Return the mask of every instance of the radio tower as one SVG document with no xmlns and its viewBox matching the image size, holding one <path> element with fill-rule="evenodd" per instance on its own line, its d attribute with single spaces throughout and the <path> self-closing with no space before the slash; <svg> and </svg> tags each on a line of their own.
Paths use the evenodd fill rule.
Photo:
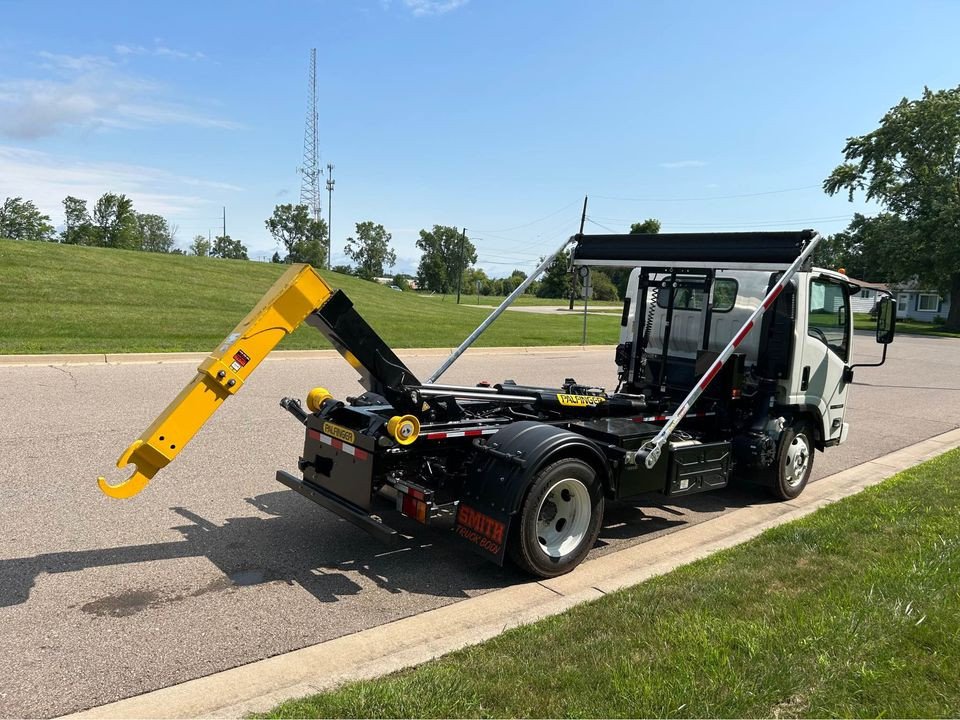
<svg viewBox="0 0 960 720">
<path fill-rule="evenodd" d="M 306 205 L 312 219 L 319 222 L 321 215 L 321 193 L 320 186 L 321 170 L 319 165 L 317 95 L 316 62 L 316 48 L 310 51 L 310 64 L 308 86 L 308 102 L 305 126 L 303 158 L 302 165 L 299 169 L 302 179 L 300 197 L 300 204 Z"/>
</svg>

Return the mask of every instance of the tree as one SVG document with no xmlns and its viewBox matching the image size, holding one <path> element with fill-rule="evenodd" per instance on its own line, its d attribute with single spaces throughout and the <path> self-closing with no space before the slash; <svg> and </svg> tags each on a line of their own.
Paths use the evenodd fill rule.
<svg viewBox="0 0 960 720">
<path fill-rule="evenodd" d="M 11 198 L 7 197 L 0 209 L 0 237 L 4 237 L 19 240 L 50 241 L 54 240 L 53 233 L 54 229 L 50 222 L 49 216 L 41 213 L 32 201 L 25 200 L 21 197 Z"/>
<path fill-rule="evenodd" d="M 136 213 L 140 249 L 150 252 L 169 253 L 173 247 L 175 231 L 162 216 L 154 214 L 142 214 Z"/>
<path fill-rule="evenodd" d="M 271 258 L 271 263 L 277 264 L 282 262 L 282 260 L 279 254 L 279 252 L 275 251 Z"/>
<path fill-rule="evenodd" d="M 210 255 L 212 247 L 210 241 L 206 238 L 198 234 L 194 238 L 190 245 L 187 247 L 190 253 L 197 256 L 206 256 Z"/>
<path fill-rule="evenodd" d="M 554 260 L 541 277 L 540 283 L 536 293 L 538 297 L 555 298 L 570 298 L 573 286 L 572 281 L 573 275 L 570 269 L 571 258 L 569 252 L 563 250 Z"/>
<path fill-rule="evenodd" d="M 946 325 L 949 330 L 960 331 L 960 91 L 959 87 L 935 92 L 925 87 L 920 100 L 903 99 L 883 116 L 877 129 L 865 135 L 848 138 L 843 151 L 845 162 L 835 168 L 822 185 L 830 196 L 845 190 L 850 201 L 858 191 L 882 206 L 885 212 L 875 218 L 857 217 L 848 229 L 882 264 L 883 279 L 889 282 L 907 282 L 916 278 L 922 285 L 951 293 L 951 305 Z M 890 237 L 895 226 L 896 236 Z"/>
<path fill-rule="evenodd" d="M 616 287 L 607 273 L 599 270 L 591 270 L 590 284 L 592 288 L 592 298 L 597 300 L 606 301 L 615 301 L 619 299 L 619 295 Z"/>
<path fill-rule="evenodd" d="M 331 268 L 332 272 L 338 273 L 346 275 L 353 275 L 355 270 L 349 265 L 336 265 Z"/>
<path fill-rule="evenodd" d="M 344 251 L 356 264 L 355 275 L 368 280 L 384 276 L 386 270 L 393 266 L 396 262 L 396 253 L 390 248 L 391 234 L 387 232 L 382 224 L 375 224 L 371 221 L 356 223 L 356 238 L 349 237 Z"/>
<path fill-rule="evenodd" d="M 661 222 L 657 219 L 653 218 L 649 218 L 642 222 L 633 223 L 630 230 L 630 234 L 659 234 L 661 227 Z"/>
<path fill-rule="evenodd" d="M 94 207 L 93 220 L 95 235 L 95 244 L 104 247 L 131 249 L 139 249 L 139 235 L 136 214 L 133 208 L 132 201 L 124 195 L 107 192 L 98 199 Z"/>
<path fill-rule="evenodd" d="M 467 236 L 463 240 L 461 253 L 461 233 L 456 227 L 434 225 L 431 231 L 421 230 L 416 245 L 422 252 L 417 274 L 418 288 L 440 292 L 445 294 L 456 290 L 458 280 L 467 267 L 476 262 L 477 257 L 476 248 Z"/>
<path fill-rule="evenodd" d="M 392 279 L 392 284 L 398 288 L 402 291 L 408 291 L 412 289 L 408 280 L 405 276 L 401 274 L 396 274 Z"/>
<path fill-rule="evenodd" d="M 308 263 L 316 267 L 326 267 L 328 247 L 328 232 L 326 223 L 323 219 L 315 220 L 311 218 L 306 205 L 281 204 L 276 206 L 272 215 L 264 224 L 276 240 L 282 242 L 287 251 L 285 262 L 289 263 L 298 262 Z"/>
<path fill-rule="evenodd" d="M 247 248 L 238 240 L 232 238 L 228 235 L 215 237 L 210 255 L 217 257 L 231 259 L 248 260 Z"/>
<path fill-rule="evenodd" d="M 67 196 L 63 201 L 65 220 L 65 226 L 60 237 L 60 242 L 65 244 L 84 245 L 96 245 L 96 234 L 87 208 L 87 204 L 85 200 L 72 196 Z"/>
</svg>

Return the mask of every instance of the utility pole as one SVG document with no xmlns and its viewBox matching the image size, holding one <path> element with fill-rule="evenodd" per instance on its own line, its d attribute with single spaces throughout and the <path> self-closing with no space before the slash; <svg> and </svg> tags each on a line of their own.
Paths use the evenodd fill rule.
<svg viewBox="0 0 960 720">
<path fill-rule="evenodd" d="M 326 182 L 326 188 L 328 192 L 328 269 L 332 267 L 332 193 L 334 189 L 335 181 L 332 176 L 332 172 L 335 166 L 331 163 L 327 163 L 328 176 Z"/>
<path fill-rule="evenodd" d="M 464 268 L 463 267 L 463 246 L 465 238 L 466 228 L 463 228 L 460 239 L 459 246 L 458 272 L 457 283 L 457 304 L 460 304 L 461 296 L 461 285 Z"/>
</svg>

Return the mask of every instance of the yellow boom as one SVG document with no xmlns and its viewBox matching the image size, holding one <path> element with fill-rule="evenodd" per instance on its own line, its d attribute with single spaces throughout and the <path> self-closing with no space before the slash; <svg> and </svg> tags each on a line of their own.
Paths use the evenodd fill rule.
<svg viewBox="0 0 960 720">
<path fill-rule="evenodd" d="M 130 478 L 116 485 L 109 485 L 103 476 L 98 478 L 98 486 L 108 496 L 121 499 L 132 497 L 141 491 L 161 468 L 169 464 L 226 399 L 240 389 L 244 382 L 264 358 L 313 311 L 321 307 L 332 294 L 332 290 L 312 267 L 300 264 L 291 266 L 277 281 L 248 315 L 200 365 L 196 376 L 161 414 L 119 458 L 117 467 L 121 469 L 132 463 L 137 467 Z"/>
</svg>

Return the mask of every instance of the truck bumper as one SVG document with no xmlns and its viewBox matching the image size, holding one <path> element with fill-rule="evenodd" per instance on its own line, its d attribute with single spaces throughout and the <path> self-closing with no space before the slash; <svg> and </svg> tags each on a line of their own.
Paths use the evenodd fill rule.
<svg viewBox="0 0 960 720">
<path fill-rule="evenodd" d="M 329 491 L 284 471 L 278 471 L 276 477 L 277 481 L 294 490 L 305 497 L 345 519 L 364 530 L 381 541 L 391 545 L 399 543 L 401 537 L 399 533 L 358 507 Z"/>
</svg>

